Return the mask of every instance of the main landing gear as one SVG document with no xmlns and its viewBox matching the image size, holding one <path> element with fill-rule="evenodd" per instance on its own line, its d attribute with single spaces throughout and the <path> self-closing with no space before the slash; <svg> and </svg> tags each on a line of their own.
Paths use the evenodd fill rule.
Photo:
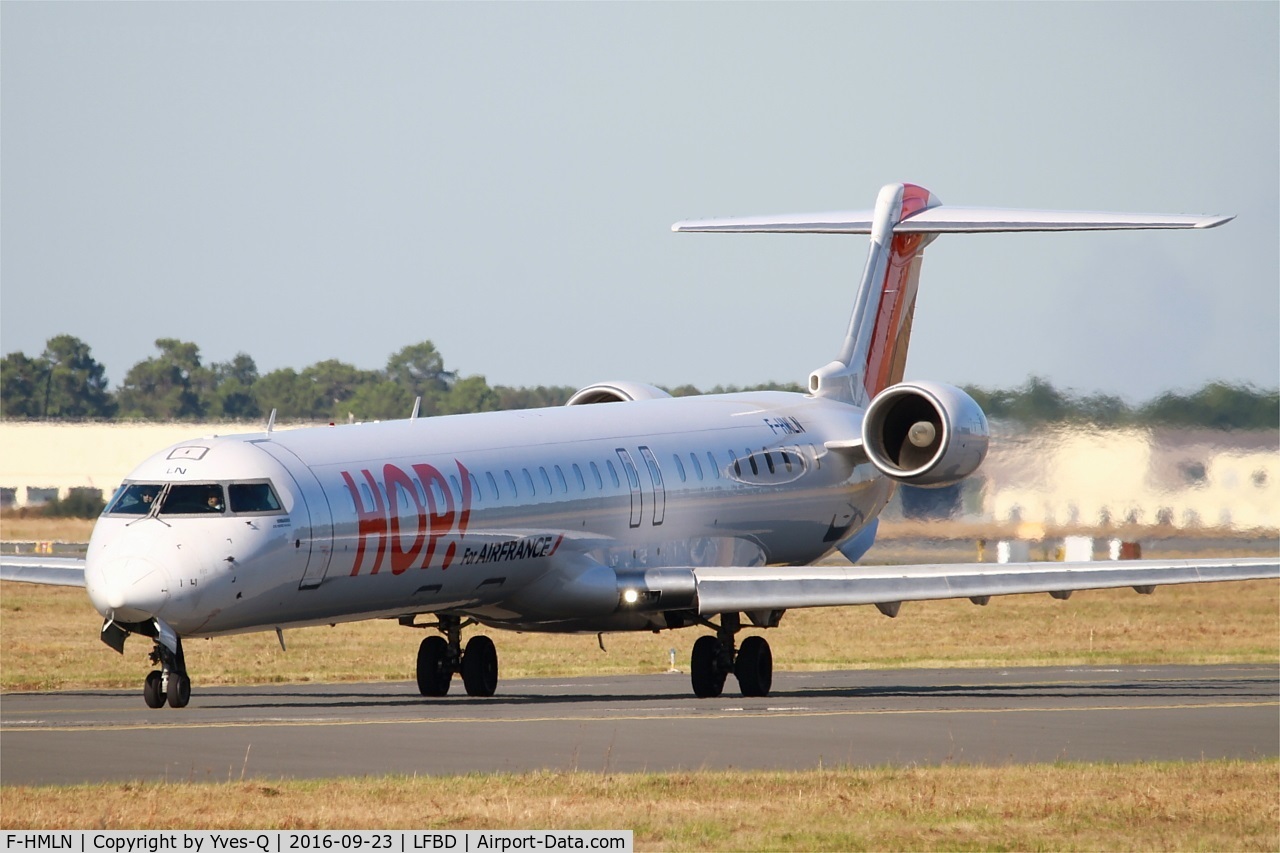
<svg viewBox="0 0 1280 853">
<path fill-rule="evenodd" d="M 416 626 L 437 628 L 444 636 L 429 636 L 422 641 L 418 650 L 416 672 L 418 686 L 422 696 L 447 696 L 454 673 L 460 673 L 468 696 L 489 697 L 495 694 L 498 678 L 498 661 L 495 646 L 488 637 L 480 635 L 472 637 L 467 643 L 464 652 L 461 642 L 461 629 L 475 624 L 475 620 L 462 621 L 459 617 L 442 615 L 434 625 Z"/>
<path fill-rule="evenodd" d="M 736 612 L 721 615 L 721 621 L 715 636 L 705 635 L 697 639 L 692 650 L 690 671 L 694 694 L 701 699 L 721 696 L 727 675 L 731 673 L 737 678 L 742 695 L 749 697 L 763 697 L 769 694 L 772 682 L 772 655 L 768 642 L 759 635 L 747 636 L 735 650 L 735 635 L 741 628 L 740 616 Z"/>
<path fill-rule="evenodd" d="M 155 709 L 163 707 L 166 703 L 172 708 L 183 708 L 189 703 L 191 688 L 191 682 L 185 668 L 185 661 L 180 638 L 175 638 L 176 651 L 172 651 L 158 639 L 149 657 L 152 663 L 160 665 L 161 669 L 152 671 L 145 677 L 143 693 L 145 701 L 148 707 Z"/>
</svg>

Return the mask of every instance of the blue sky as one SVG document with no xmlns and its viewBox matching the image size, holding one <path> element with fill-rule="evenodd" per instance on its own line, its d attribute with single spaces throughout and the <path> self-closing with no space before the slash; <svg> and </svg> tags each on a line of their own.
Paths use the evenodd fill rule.
<svg viewBox="0 0 1280 853">
<path fill-rule="evenodd" d="M 793 4 L 220 4 L 0 3 L 0 349 L 38 354 L 48 336 L 68 332 L 89 341 L 114 384 L 164 336 L 197 342 L 208 362 L 248 351 L 263 371 L 335 358 L 374 368 L 406 344 L 432 339 L 451 368 L 500 384 L 575 384 L 626 378 L 668 385 L 799 381 L 836 354 L 866 250 L 862 237 L 671 234 L 678 218 L 868 207 L 884 182 L 913 180 L 951 204 L 1237 214 L 1237 222 L 1207 232 L 945 236 L 927 250 L 907 377 L 1010 387 L 1037 373 L 1062 386 L 1140 399 L 1218 379 L 1276 386 L 1280 359 L 1280 3 Z"/>
</svg>

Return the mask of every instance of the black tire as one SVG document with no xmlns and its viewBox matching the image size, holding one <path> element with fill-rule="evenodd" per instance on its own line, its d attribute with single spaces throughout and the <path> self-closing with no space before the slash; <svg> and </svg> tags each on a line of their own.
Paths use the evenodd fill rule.
<svg viewBox="0 0 1280 853">
<path fill-rule="evenodd" d="M 169 674 L 168 681 L 167 696 L 170 707 L 175 708 L 183 708 L 188 704 L 190 697 L 191 683 L 187 673 L 174 671 Z"/>
<path fill-rule="evenodd" d="M 772 681 L 772 657 L 769 643 L 762 637 L 753 635 L 744 639 L 740 646 L 735 663 L 735 673 L 743 696 L 752 697 L 763 697 L 769 694 Z"/>
<path fill-rule="evenodd" d="M 428 636 L 420 644 L 417 657 L 416 672 L 417 683 L 421 694 L 425 696 L 442 697 L 449 692 L 453 672 L 447 667 L 448 645 L 445 639 L 439 636 Z"/>
<path fill-rule="evenodd" d="M 721 646 L 720 642 L 715 636 L 703 635 L 696 640 L 691 653 L 691 679 L 694 692 L 698 698 L 715 698 L 722 694 L 726 674 L 717 667 Z"/>
<path fill-rule="evenodd" d="M 467 694 L 474 697 L 489 697 L 495 694 L 498 678 L 498 662 L 496 649 L 492 641 L 487 636 L 475 636 L 467 643 L 462 660 L 462 677 Z"/>
<path fill-rule="evenodd" d="M 152 670 L 146 677 L 144 684 L 144 700 L 149 708 L 156 709 L 163 707 L 166 703 L 167 697 L 162 688 L 163 682 L 163 676 L 160 670 Z"/>
</svg>

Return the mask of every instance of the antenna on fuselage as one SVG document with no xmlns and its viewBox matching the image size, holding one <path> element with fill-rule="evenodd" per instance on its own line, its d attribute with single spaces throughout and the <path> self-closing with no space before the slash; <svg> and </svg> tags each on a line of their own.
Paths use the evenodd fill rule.
<svg viewBox="0 0 1280 853">
<path fill-rule="evenodd" d="M 273 429 L 275 420 L 276 419 L 277 409 L 273 408 L 271 411 L 266 427 L 266 433 L 269 437 Z"/>
<path fill-rule="evenodd" d="M 409 419 L 414 420 L 418 418 L 422 401 L 422 397 L 420 395 L 415 398 L 413 409 Z"/>
</svg>

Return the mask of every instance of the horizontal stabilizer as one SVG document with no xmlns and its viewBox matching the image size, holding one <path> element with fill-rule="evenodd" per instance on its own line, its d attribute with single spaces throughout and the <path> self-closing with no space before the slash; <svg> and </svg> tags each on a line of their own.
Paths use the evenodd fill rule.
<svg viewBox="0 0 1280 853">
<path fill-rule="evenodd" d="M 1212 228 L 1230 221 L 1235 216 L 1122 213 L 1008 209 L 938 205 L 904 217 L 891 230 L 896 234 L 982 233 L 987 232 L 1124 230 Z M 675 223 L 671 230 L 680 232 L 870 234 L 872 229 L 874 210 L 816 213 L 687 220 Z"/>
</svg>

